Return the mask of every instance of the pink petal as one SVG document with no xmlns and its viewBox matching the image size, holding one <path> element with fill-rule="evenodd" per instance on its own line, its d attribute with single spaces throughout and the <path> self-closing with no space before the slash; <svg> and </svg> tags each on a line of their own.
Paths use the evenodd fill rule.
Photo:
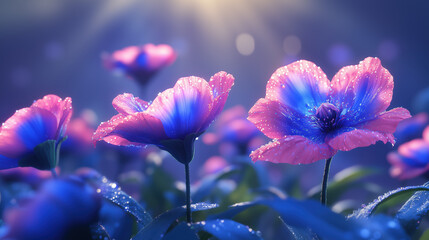
<svg viewBox="0 0 429 240">
<path fill-rule="evenodd" d="M 162 124 L 160 120 L 144 112 L 140 112 L 131 115 L 125 116 L 119 114 L 115 116 L 107 122 L 100 124 L 93 136 L 93 141 L 98 141 L 103 140 L 114 145 L 127 146 L 144 146 L 147 144 L 158 144 L 160 140 L 163 140 L 168 138 L 165 134 Z"/>
<path fill-rule="evenodd" d="M 267 84 L 266 89 L 266 99 L 280 102 L 286 106 L 294 109 L 306 115 L 312 110 L 320 106 L 320 104 L 326 101 L 330 88 L 330 83 L 325 74 L 321 69 L 312 62 L 301 60 L 280 68 L 276 70 Z"/>
<path fill-rule="evenodd" d="M 378 141 L 382 141 L 384 143 L 390 142 L 390 143 L 394 144 L 394 139 L 393 134 L 374 131 L 363 129 L 353 129 L 353 130 L 342 133 L 336 136 L 329 140 L 328 139 L 328 144 L 334 149 L 344 151 L 348 151 L 360 147 L 365 147 L 374 144 Z"/>
<path fill-rule="evenodd" d="M 250 110 L 248 120 L 252 123 L 269 138 L 282 138 L 286 135 L 299 135 L 309 137 L 318 135 L 320 131 L 315 125 L 311 123 L 310 119 L 293 109 L 288 107 L 277 101 L 273 101 L 263 98 L 258 100 Z"/>
<path fill-rule="evenodd" d="M 138 98 L 129 93 L 123 93 L 125 94 L 121 94 L 114 98 L 113 102 L 112 103 L 113 107 L 121 114 L 127 115 L 132 114 L 137 112 L 141 112 L 145 111 L 148 107 L 149 103 Z"/>
<path fill-rule="evenodd" d="M 399 123 L 405 119 L 410 118 L 411 116 L 408 110 L 404 108 L 395 108 L 393 109 L 382 113 L 374 120 L 369 121 L 365 123 L 362 127 L 362 128 L 374 131 L 382 132 L 392 134 L 395 132 L 397 127 Z"/>
<path fill-rule="evenodd" d="M 392 97 L 394 84 L 392 75 L 382 66 L 380 60 L 377 58 L 368 57 L 357 65 L 344 67 L 335 75 L 332 81 L 332 90 L 331 99 L 333 103 L 339 107 L 342 111 L 346 110 L 346 117 L 357 123 L 363 120 L 363 119 L 372 118 L 385 111 L 390 104 Z"/>
<path fill-rule="evenodd" d="M 429 142 L 429 126 L 425 128 L 423 132 L 423 139 L 428 142 Z"/>
<path fill-rule="evenodd" d="M 133 63 L 137 57 L 140 53 L 141 52 L 141 48 L 137 46 L 131 46 L 114 52 L 111 56 L 111 57 L 114 61 L 118 61 L 126 65 L 134 64 Z"/>
<path fill-rule="evenodd" d="M 231 88 L 234 84 L 234 78 L 231 74 L 221 71 L 212 76 L 209 83 L 212 91 L 213 97 L 213 106 L 208 116 L 205 121 L 205 123 L 202 128 L 205 130 L 222 111 L 230 92 Z"/>
<path fill-rule="evenodd" d="M 176 58 L 176 54 L 174 50 L 171 46 L 165 44 L 161 44 L 156 46 L 152 44 L 147 44 L 142 47 L 142 51 L 146 53 L 147 54 L 148 62 L 148 66 L 146 66 L 150 69 L 156 70 L 169 65 L 173 63 L 174 62 Z"/>
<path fill-rule="evenodd" d="M 215 99 L 225 93 L 229 93 L 229 92 L 234 84 L 234 77 L 230 74 L 227 73 L 223 71 L 221 71 L 212 76 L 209 82 L 210 87 L 211 87 L 214 99 Z"/>
<path fill-rule="evenodd" d="M 271 142 L 263 146 L 252 152 L 250 156 L 253 161 L 267 161 L 275 163 L 303 164 L 308 164 L 319 160 L 331 158 L 337 151 L 333 149 L 328 145 L 323 143 L 319 144 L 312 141 L 304 137 L 300 136 L 288 136 Z"/>
<path fill-rule="evenodd" d="M 203 126 L 212 108 L 212 100 L 213 98 L 210 86 L 208 84 L 204 79 L 192 76 L 179 79 L 173 89 L 168 89 L 158 95 L 150 106 L 146 112 L 161 120 L 163 126 L 166 134 L 171 138 L 176 139 L 182 139 L 191 133 L 198 134 L 204 131 Z"/>
<path fill-rule="evenodd" d="M 101 122 L 97 129 L 94 133 L 92 137 L 94 144 L 98 141 L 102 140 L 107 136 L 113 131 L 115 126 L 119 123 L 123 121 L 126 116 L 121 114 L 118 114 L 114 116 L 109 120 L 105 122 Z"/>
<path fill-rule="evenodd" d="M 31 107 L 36 107 L 44 109 L 49 111 L 56 116 L 58 125 L 57 138 L 61 138 L 65 134 L 67 125 L 71 119 L 72 113 L 72 100 L 68 97 L 63 100 L 59 97 L 55 95 L 47 95 L 40 99 L 34 102 Z"/>
</svg>

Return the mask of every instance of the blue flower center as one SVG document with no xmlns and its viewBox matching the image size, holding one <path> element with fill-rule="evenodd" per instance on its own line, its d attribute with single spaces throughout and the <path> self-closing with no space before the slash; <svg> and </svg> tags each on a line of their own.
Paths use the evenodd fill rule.
<svg viewBox="0 0 429 240">
<path fill-rule="evenodd" d="M 316 122 L 323 132 L 329 132 L 334 130 L 338 128 L 339 126 L 340 111 L 337 107 L 330 103 L 323 103 L 317 108 L 315 116 L 316 118 Z"/>
</svg>

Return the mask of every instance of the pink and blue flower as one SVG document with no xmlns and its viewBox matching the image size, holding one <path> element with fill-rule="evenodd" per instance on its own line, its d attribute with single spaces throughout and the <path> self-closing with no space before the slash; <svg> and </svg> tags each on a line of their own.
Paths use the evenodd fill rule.
<svg viewBox="0 0 429 240">
<path fill-rule="evenodd" d="M 203 138 L 204 143 L 211 145 L 217 143 L 221 143 L 221 149 L 230 149 L 241 154 L 247 154 L 249 149 L 253 150 L 254 144 L 262 141 L 259 137 L 261 133 L 255 126 L 255 125 L 246 119 L 247 113 L 243 106 L 238 105 L 225 111 L 219 116 L 219 118 L 214 125 L 215 127 L 215 132 L 211 133 L 206 133 Z M 230 151 L 224 151 L 227 152 L 232 152 Z"/>
<path fill-rule="evenodd" d="M 429 126 L 423 131 L 423 138 L 417 138 L 403 144 L 401 144 L 396 152 L 392 152 L 387 155 L 387 159 L 391 165 L 390 172 L 390 176 L 404 180 L 414 178 L 425 173 L 429 170 Z"/>
<path fill-rule="evenodd" d="M 30 166 L 42 170 L 47 170 L 55 168 L 58 163 L 58 154 L 61 142 L 64 140 L 66 129 L 72 114 L 72 106 L 71 98 L 62 99 L 55 95 L 48 95 L 41 99 L 37 100 L 29 107 L 18 110 L 16 113 L 2 124 L 0 135 L 0 169 L 5 169 L 17 167 L 25 167 Z"/>
<path fill-rule="evenodd" d="M 113 145 L 128 146 L 145 146 L 149 144 L 155 145 L 169 152 L 179 161 L 183 163 L 189 163 L 193 156 L 193 148 L 195 139 L 203 133 L 222 110 L 227 99 L 230 90 L 234 82 L 233 76 L 224 72 L 219 72 L 212 77 L 209 82 L 201 78 L 192 76 L 179 79 L 173 88 L 168 89 L 158 95 L 151 104 L 144 101 L 127 93 L 117 96 L 113 101 L 113 106 L 119 113 L 106 122 L 100 124 L 93 137 L 94 142 L 103 140 Z"/>
<path fill-rule="evenodd" d="M 106 68 L 120 72 L 136 80 L 141 84 L 144 85 L 159 71 L 163 68 L 172 64 L 176 58 L 176 54 L 174 50 L 171 46 L 164 44 L 157 45 L 149 44 L 141 46 L 130 46 L 112 53 L 103 55 L 103 63 Z"/>
<path fill-rule="evenodd" d="M 250 155 L 253 160 L 270 161 L 276 163 L 307 164 L 323 159 L 329 159 L 338 151 L 348 151 L 358 147 L 364 147 L 374 144 L 378 141 L 395 143 L 393 134 L 399 122 L 410 117 L 409 111 L 403 108 L 396 108 L 386 111 L 392 99 L 394 83 L 392 75 L 382 66 L 379 59 L 368 57 L 357 65 L 344 67 L 329 81 L 324 72 L 312 62 L 301 60 L 280 68 L 273 74 L 267 85 L 265 98 L 259 99 L 249 112 L 248 119 L 256 125 L 265 135 L 274 140 L 256 150 Z"/>
</svg>

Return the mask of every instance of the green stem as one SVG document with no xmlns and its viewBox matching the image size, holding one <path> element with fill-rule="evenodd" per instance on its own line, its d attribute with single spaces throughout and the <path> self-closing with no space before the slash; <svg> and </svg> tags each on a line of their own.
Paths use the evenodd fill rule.
<svg viewBox="0 0 429 240">
<path fill-rule="evenodd" d="M 326 160 L 324 172 L 322 184 L 321 196 L 321 200 L 320 200 L 322 205 L 326 205 L 327 201 L 327 185 L 329 173 L 330 167 L 331 162 L 333 157 L 330 158 Z"/>
<path fill-rule="evenodd" d="M 190 206 L 191 201 L 190 196 L 190 180 L 189 167 L 189 163 L 186 163 L 185 166 L 186 184 L 186 207 L 187 223 L 191 223 L 192 222 L 192 218 Z"/>
</svg>

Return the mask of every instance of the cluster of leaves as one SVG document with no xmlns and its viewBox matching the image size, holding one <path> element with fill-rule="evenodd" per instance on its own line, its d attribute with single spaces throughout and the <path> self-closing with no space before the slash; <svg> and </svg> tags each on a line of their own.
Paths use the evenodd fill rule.
<svg viewBox="0 0 429 240">
<path fill-rule="evenodd" d="M 92 185 L 100 190 L 105 199 L 105 205 L 112 204 L 129 218 L 126 226 L 133 226 L 126 232 L 123 227 L 116 227 L 117 231 L 112 231 L 113 225 L 100 219 L 100 224 L 94 227 L 94 239 L 125 239 L 124 232 L 129 235 L 127 239 L 139 240 L 144 239 L 262 239 L 281 233 L 282 238 L 299 240 L 308 239 L 417 239 L 420 235 L 422 240 L 428 233 L 422 234 L 418 228 L 422 220 L 427 214 L 429 210 L 429 183 L 421 186 L 414 186 L 396 189 L 378 197 L 367 205 L 346 216 L 336 213 L 314 200 L 297 200 L 292 197 L 288 197 L 280 189 L 274 189 L 260 180 L 263 176 L 263 171 L 258 171 L 254 165 L 245 162 L 241 162 L 213 175 L 206 177 L 196 188 L 192 195 L 194 203 L 191 207 L 195 220 L 191 225 L 185 222 L 186 208 L 181 206 L 165 211 L 154 218 L 138 203 L 126 194 L 115 184 L 102 177 L 89 180 Z M 349 188 L 358 187 L 374 192 L 379 191 L 379 186 L 368 184 L 360 184 L 357 180 L 377 172 L 372 169 L 353 167 L 337 174 L 329 186 L 330 196 L 330 203 L 333 207 L 341 203 L 340 198 Z M 261 232 L 253 229 L 265 229 L 260 226 L 262 221 L 270 217 L 279 229 L 271 233 Z M 165 199 L 168 207 L 174 205 L 172 198 L 155 192 L 156 197 L 162 203 Z M 172 194 L 183 195 L 183 192 L 174 187 L 174 183 L 164 185 Z M 399 209 L 390 215 L 385 215 L 387 209 L 391 209 L 406 200 Z M 309 198 L 316 198 L 320 193 L 312 189 L 308 194 Z M 230 183 L 236 183 L 234 187 L 224 189 L 225 182 Z M 157 169 L 153 174 L 165 177 L 161 169 Z M 117 232 L 123 233 L 120 238 Z"/>
</svg>

